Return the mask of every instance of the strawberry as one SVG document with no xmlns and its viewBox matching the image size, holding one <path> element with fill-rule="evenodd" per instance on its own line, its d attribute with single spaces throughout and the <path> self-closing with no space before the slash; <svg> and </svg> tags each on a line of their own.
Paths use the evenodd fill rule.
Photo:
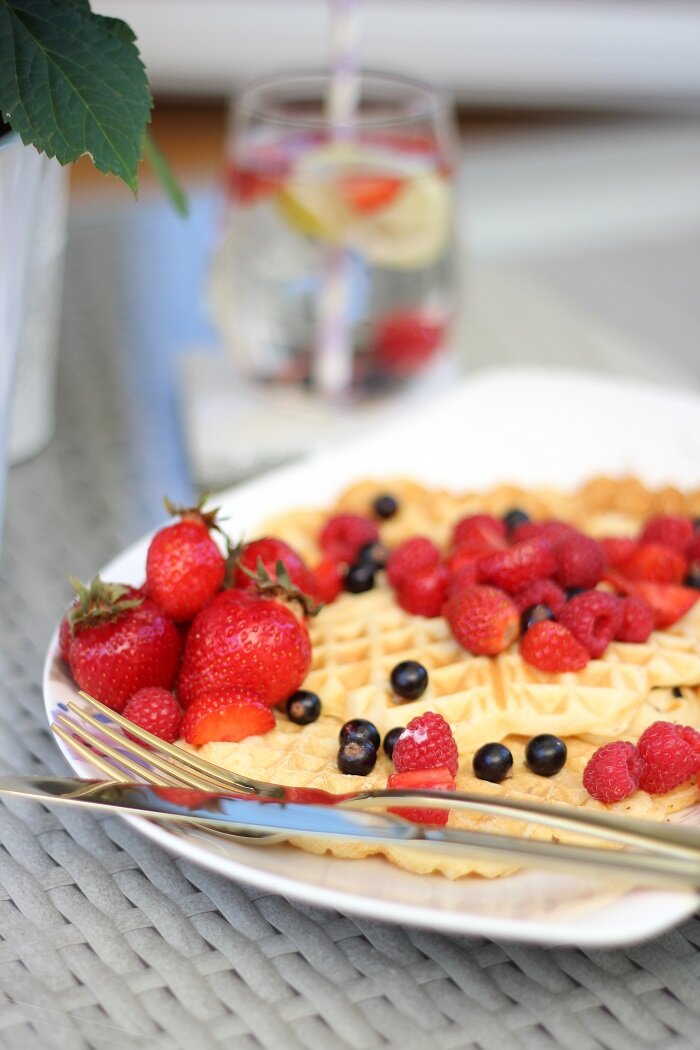
<svg viewBox="0 0 700 1050">
<path fill-rule="evenodd" d="M 480 575 L 483 580 L 510 593 L 521 590 L 538 580 L 546 578 L 554 571 L 556 564 L 555 556 L 549 543 L 539 538 L 514 543 L 512 547 L 492 553 L 482 559 L 479 564 Z"/>
<path fill-rule="evenodd" d="M 122 712 L 123 716 L 142 728 L 171 744 L 178 738 L 182 716 L 182 709 L 172 692 L 159 687 L 146 687 L 137 691 L 126 703 Z M 126 734 L 143 746 L 150 746 L 128 733 Z"/>
<path fill-rule="evenodd" d="M 223 687 L 198 695 L 197 699 L 189 706 L 182 720 L 181 732 L 187 743 L 197 747 L 216 741 L 229 741 L 236 742 L 253 735 L 262 735 L 275 727 L 275 718 L 269 706 L 261 701 L 252 691 L 238 688 Z"/>
<path fill-rule="evenodd" d="M 659 514 L 648 519 L 641 533 L 640 539 L 644 543 L 659 544 L 671 548 L 681 554 L 685 554 L 694 536 L 694 528 L 691 518 L 679 515 Z"/>
<path fill-rule="evenodd" d="M 605 555 L 599 544 L 594 539 L 574 531 L 556 544 L 557 567 L 556 574 L 557 582 L 565 589 L 577 587 L 592 588 L 598 583 L 602 576 L 605 566 Z"/>
<path fill-rule="evenodd" d="M 659 583 L 681 583 L 686 573 L 686 560 L 676 549 L 656 543 L 644 542 L 635 547 L 628 557 L 618 564 L 618 569 L 622 574 L 630 579 L 648 580 Z"/>
<path fill-rule="evenodd" d="M 256 588 L 256 577 L 260 562 L 270 578 L 277 579 L 277 565 L 280 561 L 285 569 L 290 580 L 302 593 L 313 596 L 315 591 L 315 581 L 313 575 L 298 553 L 284 541 L 271 537 L 264 537 L 244 545 L 237 553 L 234 580 L 234 587 L 252 590 Z"/>
<path fill-rule="evenodd" d="M 474 571 L 474 582 L 476 582 L 479 575 L 478 562 L 492 549 L 481 546 L 476 546 L 470 543 L 462 543 L 455 547 L 453 551 L 446 557 L 445 564 L 449 575 L 453 576 L 459 573 L 467 566 Z"/>
<path fill-rule="evenodd" d="M 536 623 L 527 629 L 520 643 L 520 652 L 524 661 L 541 670 L 551 673 L 559 673 L 581 670 L 588 663 L 589 655 L 586 649 L 563 624 L 547 620 Z"/>
<path fill-rule="evenodd" d="M 543 522 L 528 521 L 519 523 L 512 531 L 510 535 L 511 542 L 517 543 L 536 538 L 546 540 L 555 551 L 560 543 L 567 539 L 580 534 L 574 526 L 558 520 L 550 520 Z"/>
<path fill-rule="evenodd" d="M 447 767 L 429 769 L 419 769 L 394 773 L 389 776 L 387 782 L 387 788 L 391 790 L 401 790 L 412 791 L 422 789 L 445 791 L 454 791 L 456 786 L 454 778 Z M 389 807 L 388 811 L 415 823 L 422 823 L 436 825 L 443 825 L 447 823 L 450 810 L 444 809 L 430 809 L 403 807 Z"/>
<path fill-rule="evenodd" d="M 226 571 L 225 559 L 209 532 L 216 527 L 216 511 L 204 512 L 201 501 L 196 507 L 179 509 L 166 500 L 166 508 L 174 515 L 179 515 L 180 521 L 164 528 L 155 535 L 148 549 L 146 568 L 146 589 L 149 596 L 176 622 L 188 622 L 221 587 Z"/>
<path fill-rule="evenodd" d="M 642 600 L 653 611 L 655 628 L 660 630 L 672 625 L 690 610 L 700 596 L 700 591 L 693 588 L 671 583 L 659 583 L 643 580 L 630 580 L 609 569 L 606 573 L 606 579 L 615 586 L 618 591 L 625 595 L 633 595 Z"/>
<path fill-rule="evenodd" d="M 456 524 L 453 531 L 452 541 L 453 547 L 457 548 L 463 545 L 470 545 L 474 548 L 484 550 L 502 548 L 506 546 L 506 527 L 503 520 L 486 514 L 475 514 L 463 517 Z"/>
<path fill-rule="evenodd" d="M 315 600 L 325 605 L 333 602 L 343 590 L 344 574 L 342 566 L 331 557 L 325 557 L 313 567 L 312 572 L 314 585 L 312 595 Z"/>
<path fill-rule="evenodd" d="M 448 573 L 444 566 L 438 565 L 431 569 L 408 577 L 397 590 L 396 595 L 397 603 L 406 611 L 412 614 L 430 618 L 439 616 L 447 595 Z"/>
<path fill-rule="evenodd" d="M 371 214 L 391 204 L 404 186 L 403 180 L 395 177 L 356 174 L 343 176 L 339 181 L 339 186 L 341 194 L 350 208 L 354 211 L 361 214 Z"/>
<path fill-rule="evenodd" d="M 379 538 L 379 531 L 376 523 L 368 517 L 356 514 L 342 513 L 330 517 L 326 522 L 319 536 L 319 545 L 324 553 L 338 562 L 352 564 L 363 546 L 376 542 Z"/>
<path fill-rule="evenodd" d="M 607 565 L 613 568 L 620 568 L 623 564 L 634 552 L 637 549 L 638 541 L 630 537 L 607 537 L 597 540 L 604 553 Z"/>
<path fill-rule="evenodd" d="M 448 573 L 448 580 L 446 592 L 446 597 L 450 598 L 460 592 L 468 589 L 476 585 L 480 582 L 478 564 L 475 560 L 462 565 L 454 571 Z"/>
<path fill-rule="evenodd" d="M 195 617 L 185 647 L 177 688 L 180 701 L 186 708 L 201 695 L 220 688 L 252 689 L 265 704 L 273 705 L 286 699 L 300 687 L 310 667 L 311 647 L 307 628 L 289 607 L 274 599 L 262 597 L 243 590 L 228 590 L 220 593 Z"/>
<path fill-rule="evenodd" d="M 388 559 L 386 569 L 389 581 L 394 588 L 399 588 L 406 579 L 415 574 L 433 569 L 440 562 L 440 552 L 438 548 L 430 539 L 420 536 L 416 536 L 402 542 L 393 550 Z"/>
<path fill-rule="evenodd" d="M 160 686 L 168 690 L 174 685 L 180 654 L 180 638 L 175 623 L 149 598 L 145 598 L 125 585 L 104 583 L 97 575 L 88 588 L 77 580 L 71 579 L 78 592 L 79 603 L 68 612 L 72 635 L 69 650 L 69 663 L 74 679 L 81 688 L 109 707 L 120 712 L 129 698 L 140 689 L 149 686 Z"/>
<path fill-rule="evenodd" d="M 443 342 L 445 334 L 444 324 L 414 309 L 405 308 L 386 315 L 377 322 L 374 334 L 374 352 L 379 365 L 393 375 L 408 376 L 420 370 L 436 353 Z"/>
<path fill-rule="evenodd" d="M 443 612 L 457 641 L 466 649 L 475 654 L 494 655 L 506 649 L 518 635 L 520 627 L 519 613 L 512 600 L 501 590 L 488 586 L 476 586 L 452 595 L 444 606 Z"/>
</svg>

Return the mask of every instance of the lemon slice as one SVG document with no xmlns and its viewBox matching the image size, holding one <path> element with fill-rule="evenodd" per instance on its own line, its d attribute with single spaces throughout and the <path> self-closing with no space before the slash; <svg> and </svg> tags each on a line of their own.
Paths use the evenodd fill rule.
<svg viewBox="0 0 700 1050">
<path fill-rule="evenodd" d="M 351 219 L 348 209 L 340 198 L 335 185 L 320 182 L 296 181 L 287 184 L 277 196 L 277 206 L 282 217 L 290 226 L 301 234 L 328 242 L 337 242 L 344 239 L 344 234 Z"/>
<path fill-rule="evenodd" d="M 357 220 L 351 232 L 353 243 L 374 265 L 399 269 L 412 269 L 429 265 L 437 260 L 446 248 L 450 237 L 451 219 L 450 191 L 444 179 L 436 174 L 426 174 L 407 179 L 402 190 L 393 202 L 376 214 Z"/>
</svg>

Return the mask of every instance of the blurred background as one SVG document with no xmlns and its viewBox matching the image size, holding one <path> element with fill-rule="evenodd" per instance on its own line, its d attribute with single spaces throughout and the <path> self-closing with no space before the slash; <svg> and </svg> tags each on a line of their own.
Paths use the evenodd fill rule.
<svg viewBox="0 0 700 1050">
<path fill-rule="evenodd" d="M 460 322 L 454 338 L 454 361 L 464 374 L 488 367 L 535 365 L 596 370 L 688 389 L 700 387 L 700 3 L 669 0 L 551 0 L 545 2 L 486 0 L 364 0 L 360 48 L 362 65 L 417 76 L 447 91 L 454 101 L 458 133 L 456 214 L 460 260 Z M 176 496 L 185 470 L 196 486 L 224 485 L 276 459 L 276 448 L 262 438 L 259 414 L 250 418 L 249 392 L 237 389 L 236 373 L 207 314 L 205 290 L 223 216 L 227 104 L 250 78 L 289 69 L 323 68 L 328 62 L 329 15 L 326 0 L 94 0 L 95 11 L 124 18 L 135 30 L 156 98 L 152 133 L 190 196 L 190 217 L 176 216 L 150 172 L 144 171 L 138 204 L 121 185 L 96 174 L 88 162 L 78 164 L 71 177 L 63 343 L 88 337 L 129 349 L 120 368 L 139 370 L 156 425 L 146 434 L 163 489 Z"/>
</svg>

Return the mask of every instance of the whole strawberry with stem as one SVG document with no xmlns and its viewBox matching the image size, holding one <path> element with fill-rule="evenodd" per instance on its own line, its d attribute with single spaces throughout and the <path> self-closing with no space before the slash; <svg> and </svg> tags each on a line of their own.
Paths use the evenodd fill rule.
<svg viewBox="0 0 700 1050">
<path fill-rule="evenodd" d="M 177 623 L 187 623 L 222 587 L 226 570 L 226 561 L 210 532 L 219 528 L 216 520 L 217 510 L 204 511 L 205 496 L 194 508 L 177 508 L 166 498 L 165 505 L 170 514 L 180 517 L 178 521 L 160 530 L 154 537 L 148 549 L 146 569 L 146 589 L 149 596 Z"/>
<path fill-rule="evenodd" d="M 281 562 L 291 583 L 306 595 L 314 596 L 316 592 L 316 582 L 312 573 L 299 554 L 287 543 L 275 537 L 265 537 L 252 541 L 233 551 L 231 556 L 235 559 L 234 587 L 253 590 L 259 582 L 259 569 L 261 562 L 267 577 L 275 577 L 278 563 Z"/>
<path fill-rule="evenodd" d="M 65 649 L 71 671 L 78 686 L 112 709 L 121 711 L 129 698 L 142 688 L 153 686 L 171 690 L 177 674 L 181 646 L 179 633 L 171 618 L 154 602 L 135 589 L 122 584 L 102 582 L 98 574 L 88 587 L 73 577 L 71 582 L 77 592 L 78 600 L 67 613 L 70 636 Z"/>
<path fill-rule="evenodd" d="M 177 688 L 179 700 L 186 708 L 201 695 L 225 688 L 252 690 L 264 702 L 271 706 L 286 699 L 300 687 L 311 666 L 311 644 L 305 623 L 297 617 L 290 607 L 277 600 L 247 591 L 232 589 L 221 592 L 195 617 L 187 637 Z"/>
</svg>

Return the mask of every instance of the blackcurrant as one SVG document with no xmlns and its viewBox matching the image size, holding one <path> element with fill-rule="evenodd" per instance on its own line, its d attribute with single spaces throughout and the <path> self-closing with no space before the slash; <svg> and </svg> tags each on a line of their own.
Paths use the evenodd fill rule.
<svg viewBox="0 0 700 1050">
<path fill-rule="evenodd" d="M 384 737 L 383 746 L 384 751 L 391 760 L 393 756 L 394 747 L 399 737 L 404 731 L 404 727 L 395 727 L 388 731 Z"/>
<path fill-rule="evenodd" d="M 339 740 L 341 745 L 350 740 L 368 741 L 376 751 L 379 748 L 381 741 L 380 735 L 375 725 L 368 720 L 358 718 L 346 722 L 341 728 L 339 735 Z"/>
<path fill-rule="evenodd" d="M 513 508 L 503 515 L 503 520 L 508 534 L 512 533 L 516 527 L 530 521 L 530 517 L 526 512 L 519 508 Z"/>
<path fill-rule="evenodd" d="M 301 725 L 309 724 L 317 720 L 321 712 L 321 701 L 317 694 L 307 690 L 298 690 L 289 697 L 286 702 L 286 712 L 289 720 L 296 724 Z"/>
<path fill-rule="evenodd" d="M 550 607 L 543 603 L 538 603 L 525 609 L 521 615 L 521 631 L 523 634 L 534 624 L 547 620 L 551 620 L 555 618 L 553 613 Z"/>
<path fill-rule="evenodd" d="M 389 494 L 383 494 L 375 498 L 372 504 L 372 509 L 377 516 L 382 519 L 388 519 L 392 517 L 397 513 L 399 506 L 398 502 L 395 497 Z"/>
<path fill-rule="evenodd" d="M 385 566 L 388 559 L 389 553 L 388 549 L 385 545 L 378 541 L 372 541 L 362 546 L 358 552 L 356 559 L 356 564 L 367 564 L 373 567 L 375 571 Z"/>
<path fill-rule="evenodd" d="M 501 782 L 511 771 L 513 764 L 513 757 L 511 751 L 501 743 L 492 742 L 484 745 L 478 749 L 474 755 L 472 764 L 475 776 L 479 779 L 495 783 Z"/>
<path fill-rule="evenodd" d="M 373 563 L 358 561 L 349 567 L 344 582 L 344 587 L 346 591 L 357 594 L 369 591 L 374 587 L 376 568 Z"/>
<path fill-rule="evenodd" d="M 377 758 L 377 751 L 368 740 L 350 738 L 342 744 L 338 752 L 337 761 L 338 768 L 343 774 L 365 775 L 369 774 L 375 766 Z"/>
<path fill-rule="evenodd" d="M 526 764 L 531 771 L 539 776 L 550 777 L 559 772 L 566 762 L 567 754 L 567 747 L 563 740 L 551 734 L 541 734 L 531 739 L 526 746 L 525 757 Z"/>
<path fill-rule="evenodd" d="M 396 665 L 391 672 L 390 681 L 392 689 L 397 696 L 407 700 L 415 700 L 422 696 L 428 685 L 428 673 L 425 667 L 417 661 L 405 660 Z"/>
</svg>

